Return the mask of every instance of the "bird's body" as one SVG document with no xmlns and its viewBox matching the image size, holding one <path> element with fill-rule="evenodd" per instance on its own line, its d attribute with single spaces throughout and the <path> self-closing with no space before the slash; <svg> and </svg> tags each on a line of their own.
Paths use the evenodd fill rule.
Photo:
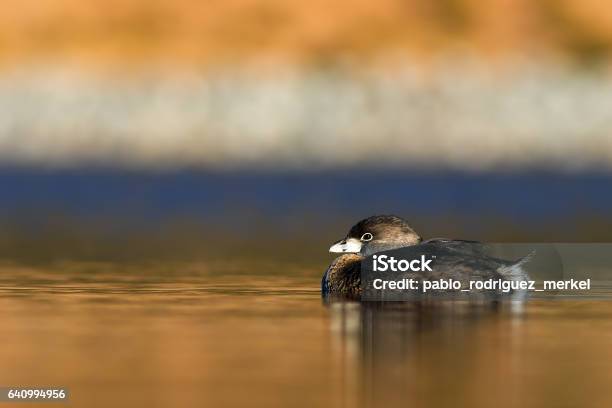
<svg viewBox="0 0 612 408">
<path fill-rule="evenodd" d="M 360 295 L 361 291 L 361 261 L 365 258 L 356 254 L 343 254 L 335 259 L 326 270 L 323 276 L 321 286 L 323 295 L 334 294 L 341 294 L 352 297 L 356 297 Z"/>
</svg>

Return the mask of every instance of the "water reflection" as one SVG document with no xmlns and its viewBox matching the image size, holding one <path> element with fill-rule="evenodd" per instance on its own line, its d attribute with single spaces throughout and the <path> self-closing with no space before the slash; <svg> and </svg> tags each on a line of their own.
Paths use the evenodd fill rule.
<svg viewBox="0 0 612 408">
<path fill-rule="evenodd" d="M 457 406 L 476 407 L 611 406 L 612 394 L 609 384 L 612 377 L 612 301 L 529 301 L 522 312 L 513 311 L 510 304 L 485 304 L 439 303 L 435 304 L 334 302 L 322 306 L 316 274 L 285 276 L 217 276 L 206 271 L 156 275 L 149 270 L 127 273 L 117 271 L 86 273 L 84 267 L 52 271 L 5 267 L 0 272 L 0 385 L 58 385 L 70 388 L 72 406 L 103 407 L 229 406 L 284 407 Z"/>
<path fill-rule="evenodd" d="M 612 310 L 612 303 L 567 302 L 549 301 L 535 302 L 524 309 L 512 302 L 472 304 L 464 302 L 425 303 L 413 302 L 351 302 L 333 301 L 329 303 L 331 329 L 334 334 L 334 351 L 344 357 L 346 373 L 351 373 L 349 389 L 357 390 L 357 394 L 347 396 L 346 400 L 364 406 L 467 406 L 471 407 L 566 406 L 589 406 L 592 401 L 611 402 L 612 394 L 605 388 L 597 388 L 611 380 L 610 371 L 601 370 L 600 364 L 612 369 L 609 349 L 602 354 L 601 334 L 610 339 L 610 322 L 596 319 L 589 331 L 581 334 L 583 346 L 570 339 L 575 334 L 573 329 L 583 325 L 575 317 L 590 319 L 587 311 L 600 308 L 608 316 Z M 568 309 L 578 308 L 564 316 Z M 599 349 L 599 357 L 593 348 Z"/>
</svg>

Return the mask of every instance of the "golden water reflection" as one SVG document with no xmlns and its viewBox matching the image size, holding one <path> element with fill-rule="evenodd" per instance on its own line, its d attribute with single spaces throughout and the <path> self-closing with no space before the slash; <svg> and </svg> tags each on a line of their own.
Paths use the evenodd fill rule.
<svg viewBox="0 0 612 408">
<path fill-rule="evenodd" d="M 459 304 L 434 305 L 321 302 L 317 278 L 303 276 L 266 278 L 261 276 L 176 276 L 171 279 L 139 279 L 100 274 L 86 279 L 73 275 L 14 272 L 4 269 L 0 284 L 0 386 L 61 386 L 70 388 L 72 406 L 104 407 L 221 406 L 456 406 L 477 407 L 610 406 L 612 402 L 612 301 L 540 301 L 527 303 L 521 311 L 507 305 L 470 307 Z"/>
</svg>

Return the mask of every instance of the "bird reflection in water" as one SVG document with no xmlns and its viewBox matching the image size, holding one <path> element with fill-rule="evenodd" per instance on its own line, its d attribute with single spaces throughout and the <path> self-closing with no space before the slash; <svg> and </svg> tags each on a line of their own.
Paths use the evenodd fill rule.
<svg viewBox="0 0 612 408">
<path fill-rule="evenodd" d="M 498 389 L 508 391 L 519 386 L 512 354 L 523 317 L 522 303 L 517 301 L 476 303 L 463 301 L 361 302 L 328 297 L 324 300 L 330 314 L 334 354 L 339 360 L 344 380 L 343 404 L 350 406 L 484 406 L 483 402 L 505 406 L 514 406 L 514 397 L 504 396 L 504 403 L 496 402 Z"/>
</svg>

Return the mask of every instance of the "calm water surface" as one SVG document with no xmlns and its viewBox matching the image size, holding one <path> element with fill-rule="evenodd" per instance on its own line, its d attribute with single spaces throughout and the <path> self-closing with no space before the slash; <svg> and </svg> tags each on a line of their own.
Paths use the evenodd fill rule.
<svg viewBox="0 0 612 408">
<path fill-rule="evenodd" d="M 0 386 L 63 386 L 71 389 L 71 406 L 103 407 L 222 406 L 388 406 L 543 407 L 612 406 L 612 301 L 541 300 L 529 302 L 521 311 L 508 305 L 496 308 L 490 306 L 470 307 L 459 303 L 438 305 L 347 303 L 324 304 L 320 298 L 318 270 L 293 273 L 288 277 L 236 274 L 221 276 L 212 273 L 124 274 L 115 271 L 86 273 L 73 265 L 68 271 L 4 266 L 0 278 Z"/>
</svg>

